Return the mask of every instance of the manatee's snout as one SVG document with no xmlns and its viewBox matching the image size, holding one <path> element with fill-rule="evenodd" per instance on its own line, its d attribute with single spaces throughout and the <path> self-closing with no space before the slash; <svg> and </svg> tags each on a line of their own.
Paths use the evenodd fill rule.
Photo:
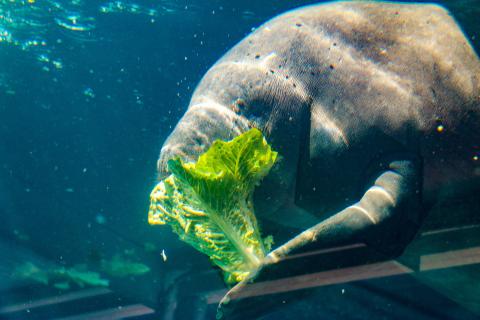
<svg viewBox="0 0 480 320">
<path fill-rule="evenodd" d="M 189 162 L 194 161 L 198 158 L 199 153 L 194 152 L 194 148 L 187 146 L 187 144 L 180 142 L 169 141 L 169 138 L 162 148 L 160 154 L 157 164 L 158 178 L 159 180 L 164 178 L 169 175 L 168 165 L 168 161 L 174 158 L 179 157 L 183 159 L 183 161 Z"/>
<path fill-rule="evenodd" d="M 169 160 L 177 157 L 181 158 L 184 162 L 192 162 L 197 160 L 199 155 L 203 153 L 210 144 L 208 137 L 206 134 L 200 132 L 193 127 L 192 124 L 181 121 L 167 139 L 164 144 L 160 152 L 160 156 L 157 165 L 160 180 L 164 178 L 169 174 L 168 165 Z"/>
<path fill-rule="evenodd" d="M 163 179 L 169 174 L 168 167 L 168 160 L 179 156 L 183 161 L 189 162 L 196 161 L 200 155 L 206 151 L 215 140 L 230 140 L 249 129 L 247 120 L 222 105 L 211 103 L 202 103 L 191 106 L 179 122 L 162 147 L 157 165 L 157 169 L 159 174 L 159 179 Z"/>
</svg>

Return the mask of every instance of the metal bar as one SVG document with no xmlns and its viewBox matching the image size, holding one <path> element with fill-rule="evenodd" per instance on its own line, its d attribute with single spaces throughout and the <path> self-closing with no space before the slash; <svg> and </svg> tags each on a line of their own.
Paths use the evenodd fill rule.
<svg viewBox="0 0 480 320">
<path fill-rule="evenodd" d="M 251 297 L 291 291 L 348 282 L 389 276 L 410 273 L 414 271 L 395 261 L 382 262 L 366 265 L 338 269 L 303 275 L 258 283 L 248 284 L 237 298 Z M 226 293 L 226 289 L 212 293 L 207 296 L 207 303 L 218 303 Z"/>
<path fill-rule="evenodd" d="M 0 314 L 4 314 L 16 312 L 29 309 L 62 303 L 100 295 L 111 293 L 111 290 L 104 288 L 93 288 L 84 290 L 67 293 L 62 295 L 58 295 L 54 296 L 26 302 L 8 306 L 0 307 Z"/>
<path fill-rule="evenodd" d="M 425 255 L 420 257 L 420 271 L 425 271 L 467 265 L 480 263 L 480 247 L 474 247 L 465 249 L 455 250 L 439 253 Z"/>
<path fill-rule="evenodd" d="M 352 267 L 338 269 L 303 275 L 251 284 L 247 285 L 237 298 L 249 297 L 279 293 L 303 289 L 370 279 L 412 273 L 415 271 L 394 260 L 389 261 Z M 420 257 L 420 271 L 425 271 L 474 264 L 480 264 L 480 247 L 467 248 L 469 249 L 454 250 L 446 252 L 426 255 Z M 227 290 L 219 290 L 207 294 L 207 303 L 218 303 L 222 298 L 226 294 Z"/>
<path fill-rule="evenodd" d="M 113 308 L 92 312 L 62 318 L 58 318 L 55 320 L 108 320 L 123 319 L 131 317 L 141 316 L 155 313 L 155 310 L 140 304 L 133 304 L 135 305 L 120 306 Z"/>
</svg>

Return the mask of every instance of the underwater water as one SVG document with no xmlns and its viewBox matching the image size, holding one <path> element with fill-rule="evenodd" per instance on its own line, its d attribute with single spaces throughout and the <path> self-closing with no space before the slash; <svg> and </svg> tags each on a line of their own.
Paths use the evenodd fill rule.
<svg viewBox="0 0 480 320">
<path fill-rule="evenodd" d="M 0 0 L 0 319 L 214 319 L 218 303 L 227 290 L 220 271 L 212 266 L 208 258 L 182 242 L 168 229 L 148 225 L 149 195 L 157 181 L 156 165 L 161 146 L 187 108 L 194 89 L 208 69 L 234 45 L 272 17 L 298 7 L 319 2 L 294 0 L 264 1 L 185 1 L 171 0 L 149 1 L 84 1 Z M 258 287 L 258 296 L 269 296 L 245 305 L 252 313 L 245 318 L 256 318 L 255 310 L 268 310 L 265 319 L 480 319 L 480 207 L 475 194 L 456 197 L 437 211 L 458 211 L 464 214 L 426 220 L 421 240 L 415 240 L 399 261 L 380 261 L 371 257 L 364 259 L 364 250 L 356 245 L 328 254 L 328 262 L 310 278 L 300 272 L 293 281 L 270 282 L 264 292 Z M 480 54 L 480 1 L 474 0 L 433 1 L 448 8 L 476 52 Z M 424 273 L 402 268 L 419 257 L 426 264 Z M 309 269 L 318 261 L 307 258 L 290 269 Z M 280 302 L 291 298 L 281 293 L 293 293 L 298 299 L 293 303 L 270 304 L 269 298 Z M 346 256 L 359 262 L 358 266 L 342 260 Z"/>
</svg>

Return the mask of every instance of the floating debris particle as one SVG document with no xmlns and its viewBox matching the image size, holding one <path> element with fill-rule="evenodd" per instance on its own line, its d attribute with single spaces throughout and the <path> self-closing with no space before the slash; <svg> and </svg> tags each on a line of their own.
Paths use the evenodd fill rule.
<svg viewBox="0 0 480 320">
<path fill-rule="evenodd" d="M 101 225 L 106 223 L 106 219 L 104 215 L 100 213 L 96 215 L 95 220 L 97 223 Z"/>
<path fill-rule="evenodd" d="M 91 98 L 95 98 L 95 94 L 92 88 L 86 88 L 83 92 L 84 95 Z"/>
<path fill-rule="evenodd" d="M 44 54 L 40 54 L 37 58 L 37 60 L 41 62 L 46 62 L 47 64 L 50 60 L 49 57 Z"/>
<path fill-rule="evenodd" d="M 57 69 L 62 69 L 63 67 L 63 63 L 61 61 L 57 60 L 53 60 L 52 62 L 53 66 Z"/>
<path fill-rule="evenodd" d="M 168 261 L 167 260 L 167 256 L 164 249 L 162 249 L 161 256 L 164 262 Z"/>
</svg>

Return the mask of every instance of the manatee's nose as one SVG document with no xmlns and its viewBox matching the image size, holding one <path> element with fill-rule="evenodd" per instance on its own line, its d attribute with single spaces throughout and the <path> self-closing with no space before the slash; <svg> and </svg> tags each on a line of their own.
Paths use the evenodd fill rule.
<svg viewBox="0 0 480 320">
<path fill-rule="evenodd" d="M 184 161 L 192 162 L 197 160 L 199 155 L 205 152 L 215 140 L 230 140 L 249 128 L 249 122 L 229 109 L 223 106 L 209 102 L 191 105 L 166 141 L 161 151 L 157 166 L 160 180 L 168 175 L 168 160 L 179 156 Z"/>
<path fill-rule="evenodd" d="M 181 142 L 171 141 L 175 139 L 168 139 L 162 148 L 160 154 L 157 164 L 158 178 L 163 179 L 171 173 L 168 170 L 168 162 L 169 160 L 177 157 L 181 158 L 185 162 L 191 162 L 196 161 L 198 156 L 197 152 L 193 152 L 193 149 L 200 149 L 189 143 L 186 141 Z"/>
</svg>

